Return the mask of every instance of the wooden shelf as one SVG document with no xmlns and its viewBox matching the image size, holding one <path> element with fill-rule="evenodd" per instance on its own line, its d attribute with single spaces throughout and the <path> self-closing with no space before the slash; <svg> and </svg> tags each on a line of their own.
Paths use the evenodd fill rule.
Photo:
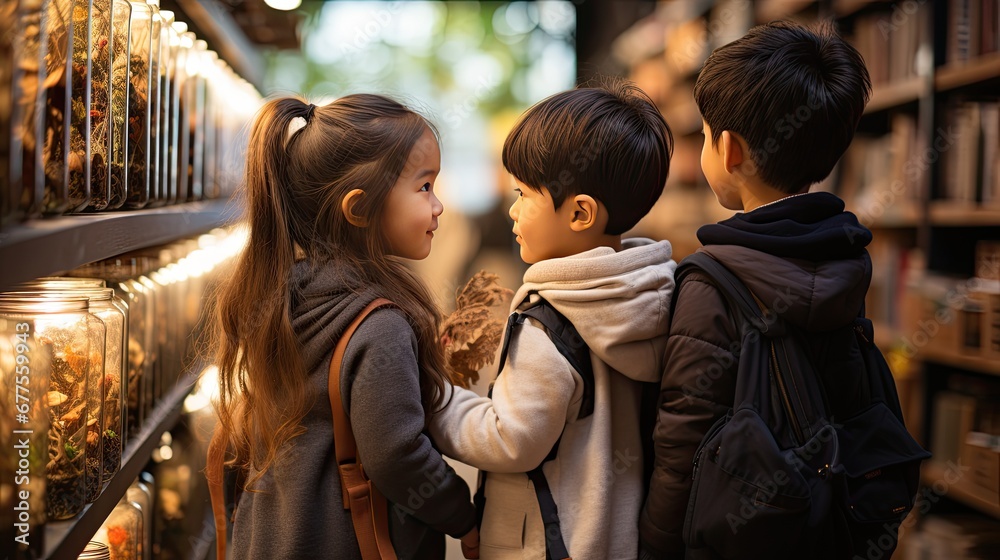
<svg viewBox="0 0 1000 560">
<path fill-rule="evenodd" d="M 863 225 L 872 229 L 895 229 L 916 228 L 923 222 L 922 208 L 914 201 L 905 197 L 901 200 L 895 200 L 891 204 L 874 206 L 874 204 L 866 205 L 857 201 L 862 198 L 870 200 L 880 198 L 876 196 L 859 196 L 847 202 L 847 210 L 856 214 Z"/>
<path fill-rule="evenodd" d="M 71 520 L 47 523 L 45 534 L 45 557 L 54 559 L 77 558 L 147 463 L 162 434 L 172 428 L 180 417 L 182 406 L 201 370 L 192 368 L 161 401 L 152 412 L 139 434 L 127 442 L 123 453 L 121 469 L 109 482 L 95 502 L 87 505 L 83 512 Z"/>
<path fill-rule="evenodd" d="M 1000 226 L 1000 207 L 985 207 L 976 205 L 972 203 L 945 201 L 936 201 L 931 203 L 930 210 L 930 223 L 935 226 L 964 227 L 995 226 Z"/>
<path fill-rule="evenodd" d="M 865 109 L 865 115 L 904 105 L 919 100 L 925 89 L 923 78 L 917 76 L 901 82 L 886 84 L 881 84 L 874 86 L 871 98 Z"/>
<path fill-rule="evenodd" d="M 985 358 L 975 355 L 960 354 L 953 351 L 943 350 L 930 345 L 922 348 L 918 352 L 918 357 L 923 360 L 954 367 L 991 375 L 1000 376 L 1000 360 Z"/>
<path fill-rule="evenodd" d="M 970 488 L 966 477 L 958 477 L 956 482 L 949 483 L 955 476 L 948 477 L 948 467 L 932 459 L 923 463 L 921 477 L 923 484 L 931 488 L 935 492 L 940 491 L 943 482 L 946 496 L 967 505 L 996 518 L 1000 519 L 1000 505 L 984 499 L 978 494 L 976 489 Z"/>
<path fill-rule="evenodd" d="M 899 203 L 887 208 L 883 214 L 871 222 L 870 227 L 876 229 L 889 229 L 912 228 L 919 227 L 922 221 L 922 213 L 920 208 L 914 203 Z"/>
<path fill-rule="evenodd" d="M 758 23 L 766 23 L 775 20 L 787 18 L 803 12 L 819 2 L 816 0 L 764 0 L 756 3 L 755 16 Z"/>
<path fill-rule="evenodd" d="M 833 5 L 833 11 L 836 16 L 843 18 L 854 14 L 871 5 L 880 4 L 886 6 L 892 5 L 888 0 L 834 0 Z"/>
<path fill-rule="evenodd" d="M 992 53 L 964 63 L 959 63 L 942 66 L 936 70 L 935 79 L 935 87 L 937 91 L 945 91 L 957 88 L 976 84 L 1000 77 L 1000 53 Z"/>
<path fill-rule="evenodd" d="M 236 221 L 239 216 L 235 205 L 230 206 L 227 200 L 217 200 L 135 211 L 63 216 L 50 219 L 32 220 L 0 232 L 0 262 L 4 263 L 0 273 L 0 291 L 8 289 L 17 283 L 70 270 L 83 265 L 139 249 L 169 242 L 181 238 L 199 234 Z"/>
</svg>

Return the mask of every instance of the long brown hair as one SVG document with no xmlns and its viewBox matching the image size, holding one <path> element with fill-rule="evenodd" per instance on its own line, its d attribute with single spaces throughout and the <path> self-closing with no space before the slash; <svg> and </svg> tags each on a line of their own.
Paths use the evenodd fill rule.
<svg viewBox="0 0 1000 560">
<path fill-rule="evenodd" d="M 252 128 L 246 162 L 244 191 L 249 228 L 249 241 L 232 274 L 218 291 L 212 341 L 219 373 L 220 396 L 217 408 L 221 427 L 229 435 L 237 465 L 254 469 L 259 477 L 273 464 L 280 446 L 304 432 L 301 421 L 312 405 L 299 344 L 291 323 L 291 271 L 299 253 L 317 266 L 334 260 L 368 285 L 376 286 L 403 311 L 417 336 L 421 395 L 427 415 L 442 405 L 447 377 L 444 355 L 437 336 L 441 315 L 425 285 L 398 259 L 388 255 L 382 232 L 382 206 L 417 142 L 430 124 L 421 116 L 393 100 L 378 95 L 355 94 L 316 108 L 295 97 L 272 99 L 259 111 Z M 341 210 L 342 197 L 357 187 L 365 192 L 352 210 L 368 222 L 367 228 L 351 225 Z M 301 116 L 306 126 L 289 134 L 291 122 Z"/>
</svg>

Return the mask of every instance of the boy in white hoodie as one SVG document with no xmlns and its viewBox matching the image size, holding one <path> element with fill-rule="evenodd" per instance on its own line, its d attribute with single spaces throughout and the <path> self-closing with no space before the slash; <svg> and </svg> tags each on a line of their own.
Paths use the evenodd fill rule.
<svg viewBox="0 0 1000 560">
<path fill-rule="evenodd" d="M 615 81 L 600 87 L 580 88 L 551 96 L 529 109 L 511 131 L 503 147 L 503 164 L 516 180 L 518 198 L 509 210 L 522 259 L 531 265 L 512 301 L 512 318 L 543 300 L 568 321 L 588 348 L 592 385 L 570 363 L 538 320 L 509 321 L 498 375 L 487 398 L 457 387 L 447 407 L 431 419 L 431 434 L 443 453 L 484 470 L 480 552 L 482 559 L 533 558 L 634 559 L 638 552 L 638 519 L 644 496 L 640 403 L 643 382 L 660 382 L 674 269 L 669 242 L 621 238 L 653 207 L 667 180 L 673 135 L 654 104 L 641 90 L 625 82 Z M 541 495 L 535 492 L 547 484 L 551 501 Z"/>
</svg>

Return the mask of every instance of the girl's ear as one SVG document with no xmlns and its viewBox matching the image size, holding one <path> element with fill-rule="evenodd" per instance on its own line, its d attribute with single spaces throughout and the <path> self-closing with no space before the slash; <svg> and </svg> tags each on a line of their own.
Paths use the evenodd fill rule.
<svg viewBox="0 0 1000 560">
<path fill-rule="evenodd" d="M 572 205 L 572 214 L 570 223 L 570 227 L 573 231 L 580 232 L 591 228 L 596 225 L 601 215 L 600 206 L 594 198 L 588 195 L 581 194 L 576 196 L 571 200 L 563 203 Z"/>
<path fill-rule="evenodd" d="M 354 208 L 356 204 L 365 194 L 362 189 L 353 189 L 344 196 L 341 205 L 341 209 L 349 223 L 357 227 L 363 228 L 368 226 L 368 222 L 367 218 L 358 215 L 354 213 Z"/>
</svg>

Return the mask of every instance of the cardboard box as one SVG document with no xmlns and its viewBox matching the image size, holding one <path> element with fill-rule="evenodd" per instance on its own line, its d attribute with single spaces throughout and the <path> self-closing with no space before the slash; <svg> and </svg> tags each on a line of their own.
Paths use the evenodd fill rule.
<svg viewBox="0 0 1000 560">
<path fill-rule="evenodd" d="M 976 277 L 986 280 L 995 281 L 1000 281 L 1000 241 L 979 241 L 976 246 Z"/>
</svg>

